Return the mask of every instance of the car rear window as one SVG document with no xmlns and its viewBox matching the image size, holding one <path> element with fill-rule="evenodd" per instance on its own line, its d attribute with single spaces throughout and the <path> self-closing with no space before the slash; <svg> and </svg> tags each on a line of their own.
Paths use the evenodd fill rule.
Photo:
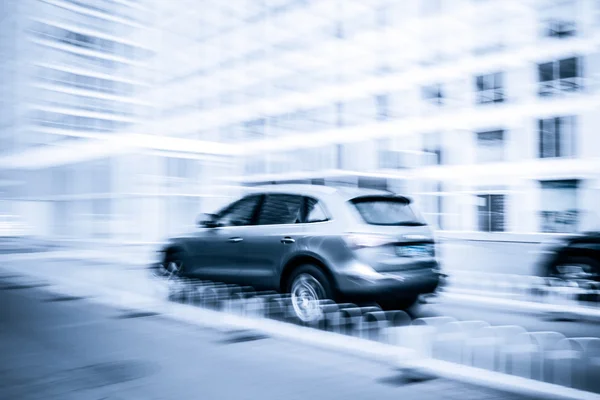
<svg viewBox="0 0 600 400">
<path fill-rule="evenodd" d="M 409 199 L 402 197 L 368 196 L 355 198 L 350 201 L 356 209 L 364 221 L 371 225 L 408 226 L 422 226 L 427 224 L 422 218 L 413 208 Z"/>
</svg>

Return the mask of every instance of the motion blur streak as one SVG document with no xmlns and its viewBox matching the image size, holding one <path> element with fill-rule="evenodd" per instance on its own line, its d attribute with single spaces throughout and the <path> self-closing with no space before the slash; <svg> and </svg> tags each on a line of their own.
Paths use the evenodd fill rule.
<svg viewBox="0 0 600 400">
<path fill-rule="evenodd" d="M 433 233 L 431 252 L 442 276 L 448 276 L 440 296 L 416 304 L 410 318 L 445 315 L 461 320 L 482 320 L 494 325 L 517 325 L 533 332 L 542 327 L 570 338 L 598 336 L 591 321 L 600 308 L 600 159 L 600 1 L 591 0 L 1 0 L 0 5 L 0 263 L 35 273 L 43 271 L 74 279 L 90 279 L 100 287 L 118 285 L 133 292 L 138 275 L 119 274 L 164 261 L 157 252 L 171 238 L 230 231 L 198 224 L 201 213 L 219 216 L 224 206 L 263 185 L 296 184 L 377 189 L 409 198 Z M 85 352 L 89 332 L 72 330 L 74 350 L 62 347 L 51 355 L 44 350 L 22 366 L 38 372 L 9 378 L 52 387 L 53 375 L 88 366 L 91 375 L 104 376 L 132 368 L 152 372 L 154 367 L 108 366 Z M 25 318 L 19 296 L 41 296 L 40 290 L 28 284 L 0 284 L 9 308 L 1 307 L 9 331 L 0 331 L 13 360 L 18 358 L 20 324 L 52 341 L 51 326 L 60 325 L 61 311 L 34 321 Z M 266 258 L 244 241 L 245 251 L 205 258 L 228 258 L 231 273 L 253 257 L 255 265 Z M 254 340 L 234 355 L 209 346 L 216 360 L 251 363 Z M 226 392 L 233 397 L 294 397 L 267 385 L 245 394 Z M 178 383 L 191 369 L 192 361 L 165 365 Z M 89 388 L 106 382 L 77 371 L 74 385 Z M 202 398 L 228 398 L 214 386 L 195 388 Z M 70 307 L 70 302 L 30 306 L 34 315 L 43 315 L 45 307 Z M 271 247 L 272 255 L 298 238 L 285 236 Z M 87 324 L 84 312 L 72 311 L 68 324 Z M 69 350 L 77 353 L 73 362 L 49 366 Z M 461 390 L 448 382 L 444 397 Z M 98 340 L 121 341 L 117 332 Z M 7 397 L 37 396 L 17 390 Z M 308 378 L 310 369 L 288 370 Z M 387 257 L 377 246 L 364 251 Z M 139 335 L 151 341 L 149 330 L 139 328 Z M 265 367 L 267 376 L 288 379 Z M 285 223 L 273 230 L 289 233 Z M 118 392 L 101 394 L 107 398 L 122 396 Z M 62 391 L 47 394 L 62 399 Z M 172 339 L 169 346 L 186 346 Z"/>
</svg>

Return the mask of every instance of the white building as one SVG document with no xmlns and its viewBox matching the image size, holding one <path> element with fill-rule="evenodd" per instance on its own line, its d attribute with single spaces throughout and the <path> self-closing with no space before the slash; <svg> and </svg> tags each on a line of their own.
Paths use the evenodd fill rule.
<svg viewBox="0 0 600 400">
<path fill-rule="evenodd" d="M 600 136 L 594 130 L 600 123 L 600 3 L 595 0 L 240 0 L 182 0 L 142 2 L 127 0 L 98 0 L 98 4 L 117 3 L 149 11 L 150 31 L 140 26 L 133 36 L 157 55 L 139 68 L 153 72 L 138 81 L 151 84 L 153 89 L 135 97 L 135 101 L 154 106 L 155 112 L 136 114 L 141 120 L 129 130 L 122 126 L 114 141 L 76 143 L 80 151 L 48 152 L 36 157 L 36 167 L 11 153 L 2 161 L 7 165 L 38 170 L 41 176 L 53 171 L 73 171 L 67 182 L 84 181 L 74 185 L 83 197 L 66 197 L 58 184 L 26 184 L 29 196 L 23 203 L 56 222 L 43 225 L 56 229 L 64 218 L 55 196 L 40 202 L 52 190 L 86 208 L 95 207 L 112 218 L 103 235 L 118 240 L 155 240 L 193 223 L 195 213 L 212 210 L 224 200 L 210 196 L 236 194 L 226 185 L 288 181 L 339 182 L 386 187 L 414 195 L 433 225 L 463 236 L 482 231 L 495 235 L 598 228 L 600 208 Z M 107 200 L 89 203 L 89 192 L 80 192 L 89 179 L 76 158 L 107 160 L 113 178 L 93 195 Z M 101 236 L 79 221 L 60 232 L 67 236 Z M 73 4 L 71 0 L 43 0 L 43 4 Z M 50 165 L 67 163 L 71 166 L 49 169 Z"/>
<path fill-rule="evenodd" d="M 0 136 L 2 143 L 2 171 L 6 182 L 2 212 L 21 216 L 26 222 L 30 233 L 52 236 L 104 236 L 108 234 L 105 222 L 113 210 L 109 197 L 114 194 L 110 177 L 110 163 L 103 159 L 99 143 L 131 129 L 143 118 L 151 114 L 151 104 L 139 96 L 149 89 L 151 73 L 146 64 L 154 52 L 148 44 L 148 25 L 153 22 L 154 16 L 150 9 L 132 1 L 118 0 L 8 0 L 2 2 L 2 19 L 0 23 L 2 50 L 2 85 L 11 89 L 2 91 L 2 110 Z"/>
</svg>

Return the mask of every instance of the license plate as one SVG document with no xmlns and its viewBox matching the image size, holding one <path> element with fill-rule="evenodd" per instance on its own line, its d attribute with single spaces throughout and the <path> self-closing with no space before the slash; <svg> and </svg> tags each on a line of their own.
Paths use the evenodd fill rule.
<svg viewBox="0 0 600 400">
<path fill-rule="evenodd" d="M 430 254 L 429 247 L 425 246 L 396 246 L 396 254 L 401 257 L 407 257 L 420 258 L 429 257 Z"/>
</svg>

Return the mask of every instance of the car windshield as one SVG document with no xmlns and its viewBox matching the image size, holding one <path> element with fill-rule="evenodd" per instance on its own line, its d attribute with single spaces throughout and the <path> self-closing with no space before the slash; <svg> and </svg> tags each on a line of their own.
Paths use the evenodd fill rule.
<svg viewBox="0 0 600 400">
<path fill-rule="evenodd" d="M 410 205 L 409 199 L 398 197 L 362 197 L 351 200 L 351 202 L 358 211 L 361 216 L 366 223 L 373 225 L 406 226 L 423 226 L 427 224 Z"/>
</svg>

